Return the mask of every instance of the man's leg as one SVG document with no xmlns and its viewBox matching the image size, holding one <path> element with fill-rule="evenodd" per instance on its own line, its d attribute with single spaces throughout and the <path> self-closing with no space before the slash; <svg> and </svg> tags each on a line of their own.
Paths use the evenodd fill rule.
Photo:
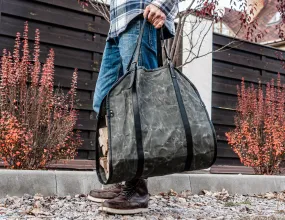
<svg viewBox="0 0 285 220">
<path fill-rule="evenodd" d="M 101 210 L 111 213 L 118 214 L 132 214 L 147 211 L 149 198 L 147 186 L 145 180 L 141 179 L 135 179 L 137 180 L 127 181 L 123 190 L 118 197 L 110 200 L 106 200 L 102 205 Z M 126 69 L 136 45 L 137 39 L 142 25 L 143 19 L 139 18 L 131 22 L 128 27 L 118 38 L 119 42 L 118 44 L 120 52 L 122 58 L 123 70 L 126 74 Z M 139 59 L 139 65 L 143 66 L 147 69 L 154 69 L 158 67 L 157 60 L 157 54 L 156 29 L 149 23 L 147 23 L 143 37 L 141 51 Z"/>
<path fill-rule="evenodd" d="M 107 40 L 106 45 L 104 51 L 101 65 L 98 78 L 96 84 L 96 86 L 93 101 L 93 107 L 94 111 L 98 113 L 100 108 L 101 103 L 102 101 L 109 91 L 118 78 L 122 73 L 122 60 L 120 56 L 120 53 L 119 48 L 117 44 L 114 39 L 112 39 L 108 41 Z"/>
<path fill-rule="evenodd" d="M 126 73 L 127 66 L 130 60 L 132 55 L 135 48 L 139 33 L 143 23 L 143 18 L 140 17 L 130 22 L 126 31 L 123 32 L 118 38 L 119 43 L 118 45 L 121 57 L 122 57 L 122 62 L 124 74 Z M 143 36 L 142 40 L 141 51 L 139 59 L 139 66 L 143 66 L 147 69 L 154 69 L 158 67 L 157 56 L 157 30 L 151 24 L 147 22 L 145 27 Z"/>
<path fill-rule="evenodd" d="M 115 40 L 111 40 L 106 43 L 100 70 L 98 79 L 96 85 L 93 103 L 93 109 L 98 113 L 102 101 L 105 96 L 111 88 L 116 81 L 119 76 L 123 73 L 122 62 L 120 55 L 119 49 Z M 117 197 L 122 190 L 122 184 L 117 184 L 110 187 L 106 188 L 102 190 L 91 190 L 87 198 L 92 201 L 97 202 L 103 202 L 107 199 L 111 199 Z"/>
</svg>

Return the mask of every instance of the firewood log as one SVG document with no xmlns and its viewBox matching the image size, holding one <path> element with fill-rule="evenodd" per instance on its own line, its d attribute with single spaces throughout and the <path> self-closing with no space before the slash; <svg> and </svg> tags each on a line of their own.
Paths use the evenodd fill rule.
<svg viewBox="0 0 285 220">
<path fill-rule="evenodd" d="M 99 131 L 99 135 L 105 139 L 108 139 L 108 128 L 106 127 L 102 128 L 100 128 Z"/>
<path fill-rule="evenodd" d="M 106 126 L 105 128 L 103 128 L 99 129 L 99 144 L 102 149 L 102 152 L 104 156 L 106 156 L 108 151 L 108 130 Z"/>
<path fill-rule="evenodd" d="M 108 142 L 107 144 L 102 146 L 102 152 L 104 156 L 107 156 L 108 150 Z"/>
<path fill-rule="evenodd" d="M 101 157 L 100 160 L 100 165 L 104 170 L 106 177 L 108 180 L 109 174 L 109 166 L 107 157 Z"/>
<path fill-rule="evenodd" d="M 108 145 L 108 127 L 104 127 L 99 129 L 99 144 L 102 150 L 103 157 L 100 158 L 100 165 L 104 170 L 106 178 L 107 180 L 109 177 L 109 162 Z M 105 117 L 106 121 L 106 126 L 107 126 L 107 117 Z"/>
<path fill-rule="evenodd" d="M 106 173 L 107 169 L 107 158 L 105 157 L 101 157 L 100 160 L 100 161 L 101 168 L 102 166 L 105 171 Z"/>
</svg>

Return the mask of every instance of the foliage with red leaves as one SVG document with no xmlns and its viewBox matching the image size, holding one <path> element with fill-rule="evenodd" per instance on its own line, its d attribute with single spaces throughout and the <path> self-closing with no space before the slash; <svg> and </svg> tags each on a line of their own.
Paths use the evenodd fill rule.
<svg viewBox="0 0 285 220">
<path fill-rule="evenodd" d="M 238 98 L 237 113 L 235 117 L 235 124 L 236 128 L 232 131 L 225 133 L 228 141 L 234 151 L 239 157 L 241 162 L 246 166 L 252 167 L 256 174 L 263 174 L 270 175 L 280 173 L 280 164 L 285 157 L 285 85 L 281 85 L 280 75 L 278 75 L 277 84 L 276 86 L 273 79 L 270 83 L 267 83 L 265 95 L 264 94 L 261 83 L 260 83 L 258 89 L 253 86 L 246 88 L 244 79 L 242 79 L 241 87 L 238 86 Z"/>
<path fill-rule="evenodd" d="M 22 42 L 20 33 L 17 33 L 13 54 L 4 49 L 1 62 L 0 75 L 0 157 L 4 162 L 7 168 L 16 169 L 37 169 L 46 167 L 47 165 L 60 159 L 72 159 L 76 155 L 77 149 L 82 143 L 79 133 L 74 131 L 75 126 L 77 119 L 77 112 L 74 107 L 75 103 L 77 82 L 77 71 L 74 72 L 70 91 L 66 94 L 60 89 L 54 89 L 54 51 L 51 49 L 44 65 L 40 64 L 40 35 L 39 30 L 36 30 L 33 56 L 33 60 L 30 59 L 30 52 L 28 42 L 28 25 L 26 22 Z"/>
</svg>

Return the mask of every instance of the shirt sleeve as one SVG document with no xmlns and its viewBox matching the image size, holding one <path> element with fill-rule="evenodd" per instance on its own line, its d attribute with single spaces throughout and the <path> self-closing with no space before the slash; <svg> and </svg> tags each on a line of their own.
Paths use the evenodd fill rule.
<svg viewBox="0 0 285 220">
<path fill-rule="evenodd" d="M 175 19 L 178 9 L 178 0 L 154 0 L 150 3 L 152 4 L 159 8 L 165 15 L 172 18 L 173 19 Z"/>
</svg>

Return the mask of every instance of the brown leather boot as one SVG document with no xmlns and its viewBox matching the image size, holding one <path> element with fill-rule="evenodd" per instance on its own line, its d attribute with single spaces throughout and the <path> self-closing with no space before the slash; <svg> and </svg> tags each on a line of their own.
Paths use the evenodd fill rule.
<svg viewBox="0 0 285 220">
<path fill-rule="evenodd" d="M 103 203 L 99 210 L 104 211 L 108 213 L 119 214 L 134 214 L 148 211 L 148 206 L 149 196 L 147 186 L 145 180 L 141 179 L 137 180 L 131 181 L 126 182 L 122 192 L 121 192 L 119 196 L 113 199 L 107 200 Z"/>
<path fill-rule="evenodd" d="M 121 192 L 123 188 L 123 185 L 121 184 L 116 184 L 108 188 L 100 190 L 91 190 L 88 196 L 87 195 L 87 199 L 92 200 L 90 201 L 101 203 L 105 201 L 105 200 L 112 199 L 118 196 Z"/>
</svg>

